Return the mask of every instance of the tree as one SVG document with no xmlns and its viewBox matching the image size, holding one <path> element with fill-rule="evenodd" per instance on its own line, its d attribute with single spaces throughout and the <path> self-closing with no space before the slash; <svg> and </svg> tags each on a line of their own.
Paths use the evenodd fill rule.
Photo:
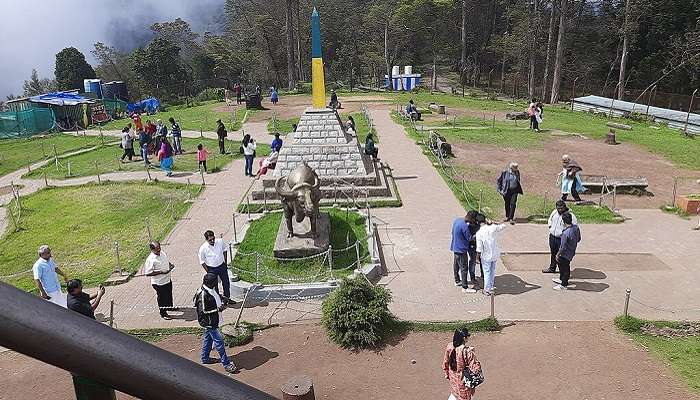
<svg viewBox="0 0 700 400">
<path fill-rule="evenodd" d="M 295 56 L 295 40 L 293 16 L 296 5 L 294 0 L 286 0 L 286 24 L 285 28 L 286 32 L 287 67 L 288 77 L 288 87 L 291 91 L 296 85 Z"/>
<path fill-rule="evenodd" d="M 36 69 L 32 69 L 31 75 L 29 80 L 25 80 L 23 86 L 24 91 L 23 96 L 26 97 L 34 96 L 46 93 L 56 91 L 56 81 L 48 78 L 39 79 Z"/>
<path fill-rule="evenodd" d="M 552 0 L 551 5 L 550 18 L 548 32 L 548 39 L 546 49 L 546 56 L 544 68 L 544 73 L 542 83 L 542 96 L 541 94 L 542 101 L 546 101 L 547 95 L 547 86 L 549 75 L 549 70 L 551 51 L 551 46 L 553 39 L 555 29 L 556 15 L 556 0 Z"/>
<path fill-rule="evenodd" d="M 559 29 L 556 52 L 551 95 L 550 103 L 556 103 L 559 98 L 559 91 L 561 82 L 564 54 L 567 11 L 568 0 L 561 0 Z"/>
<path fill-rule="evenodd" d="M 127 81 L 133 78 L 133 74 L 128 63 L 128 55 L 121 53 L 113 47 L 107 45 L 101 42 L 94 43 L 94 48 L 91 52 L 99 64 L 95 69 L 96 75 L 105 81 L 112 81 L 116 80 Z"/>
<path fill-rule="evenodd" d="M 85 57 L 80 51 L 73 47 L 67 47 L 56 54 L 55 71 L 56 82 L 59 90 L 83 89 L 83 80 L 96 78 L 95 70 L 86 62 Z"/>
<path fill-rule="evenodd" d="M 157 37 L 150 42 L 147 47 L 135 50 L 130 56 L 131 67 L 135 73 L 138 82 L 142 89 L 142 93 L 154 95 L 154 96 L 165 99 L 176 97 L 176 95 L 184 91 L 186 84 L 185 74 L 180 62 L 179 47 L 163 37 Z"/>
</svg>

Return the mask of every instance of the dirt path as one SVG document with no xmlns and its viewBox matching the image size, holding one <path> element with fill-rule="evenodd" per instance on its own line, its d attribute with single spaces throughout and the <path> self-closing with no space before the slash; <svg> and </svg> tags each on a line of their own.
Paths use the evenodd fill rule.
<svg viewBox="0 0 700 400">
<path fill-rule="evenodd" d="M 542 149 L 520 149 L 498 146 L 456 142 L 452 144 L 458 162 L 466 167 L 466 178 L 493 183 L 500 172 L 511 161 L 519 161 L 525 191 L 543 196 L 547 191 L 549 200 L 560 195 L 559 188 L 555 184 L 556 178 L 561 169 L 560 155 L 568 154 L 582 165 L 585 174 L 624 177 L 647 177 L 649 184 L 648 190 L 654 196 L 618 195 L 617 200 L 617 208 L 658 208 L 670 202 L 673 194 L 673 176 L 700 176 L 698 172 L 676 167 L 670 162 L 662 157 L 651 153 L 634 144 L 625 143 L 615 146 L 606 145 L 602 141 L 575 136 L 566 137 L 550 137 L 545 140 Z M 695 184 L 694 180 L 688 180 L 678 187 L 678 193 L 685 193 L 700 190 L 700 185 Z M 598 198 L 594 195 L 585 197 Z"/>
<path fill-rule="evenodd" d="M 484 368 L 486 381 L 477 391 L 479 400 L 514 400 L 548 398 L 554 399 L 657 400 L 698 400 L 698 395 L 694 394 L 661 362 L 618 332 L 608 323 L 519 323 L 498 333 L 472 335 L 471 341 Z M 288 325 L 257 333 L 253 342 L 241 348 L 229 349 L 229 354 L 242 371 L 234 377 L 281 398 L 279 386 L 292 376 L 305 374 L 313 378 L 317 399 L 443 399 L 449 396 L 449 386 L 442 376 L 441 366 L 444 347 L 451 338 L 451 333 L 412 333 L 377 352 L 364 351 L 357 353 L 340 349 L 328 341 L 322 327 L 315 325 Z M 61 400 L 73 397 L 70 375 L 66 372 L 13 352 L 0 353 L 0 392 L 18 400 L 29 399 Z M 172 336 L 157 345 L 194 361 L 198 361 L 200 341 L 196 336 Z M 221 365 L 210 367 L 221 373 Z M 119 399 L 131 398 L 121 393 Z"/>
</svg>

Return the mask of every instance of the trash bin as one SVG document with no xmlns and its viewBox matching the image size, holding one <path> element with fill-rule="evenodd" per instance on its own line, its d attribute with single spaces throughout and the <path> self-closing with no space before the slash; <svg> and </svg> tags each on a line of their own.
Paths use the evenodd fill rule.
<svg viewBox="0 0 700 400">
<path fill-rule="evenodd" d="M 262 96 L 259 94 L 254 93 L 250 94 L 246 94 L 246 109 L 262 109 L 261 100 L 262 102 Z"/>
</svg>

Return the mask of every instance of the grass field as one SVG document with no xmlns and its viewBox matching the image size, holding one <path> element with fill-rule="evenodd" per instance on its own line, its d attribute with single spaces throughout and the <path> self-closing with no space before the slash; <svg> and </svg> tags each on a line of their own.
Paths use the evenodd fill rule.
<svg viewBox="0 0 700 400">
<path fill-rule="evenodd" d="M 694 336 L 670 338 L 646 334 L 641 331 L 642 325 L 649 324 L 659 327 L 666 327 L 677 328 L 680 323 L 671 321 L 647 321 L 631 317 L 619 317 L 614 321 L 617 327 L 631 336 L 634 341 L 650 351 L 657 357 L 669 365 L 691 389 L 700 394 L 700 336 Z"/>
<path fill-rule="evenodd" d="M 285 135 L 293 131 L 292 124 L 298 124 L 300 118 L 297 117 L 289 119 L 281 119 L 271 118 L 267 124 L 267 128 L 268 134 L 273 135 L 278 132 L 282 135 Z"/>
<path fill-rule="evenodd" d="M 98 171 L 102 174 L 121 171 L 144 171 L 144 166 L 139 155 L 131 162 L 121 163 L 119 159 L 123 153 L 122 149 L 115 145 L 102 146 L 92 151 L 60 159 L 60 164 L 58 168 L 53 162 L 24 175 L 23 177 L 40 179 L 45 172 L 48 179 L 63 179 L 96 175 Z M 174 172 L 198 172 L 198 163 L 196 157 L 196 146 L 201 143 L 210 153 L 207 163 L 208 168 L 210 172 L 223 167 L 236 158 L 242 158 L 238 151 L 239 142 L 227 142 L 232 153 L 224 155 L 218 154 L 218 144 L 216 140 L 201 138 L 183 138 L 183 149 L 188 153 L 175 156 L 174 167 Z M 258 151 L 259 156 L 269 155 L 269 145 L 261 144 Z M 158 160 L 153 156 L 150 160 L 154 168 L 158 168 Z M 68 162 L 72 166 L 68 177 Z"/>
<path fill-rule="evenodd" d="M 632 130 L 616 130 L 617 141 L 637 144 L 651 152 L 667 158 L 678 166 L 700 171 L 700 140 L 685 136 L 679 130 L 671 129 L 663 125 L 636 121 L 624 118 L 615 118 L 612 120 L 632 126 Z M 464 97 L 447 94 L 432 94 L 425 92 L 413 93 L 385 94 L 397 104 L 405 105 L 412 97 L 420 109 L 425 108 L 431 102 L 448 105 L 447 111 L 450 115 L 450 107 L 476 111 L 492 112 L 525 111 L 527 104 L 520 100 L 515 103 L 468 96 Z M 541 127 L 543 133 L 553 130 L 582 134 L 597 139 L 604 138 L 609 129 L 605 124 L 609 121 L 606 117 L 572 110 L 566 105 L 544 105 L 544 121 Z M 517 146 L 534 144 L 532 138 L 527 136 L 535 134 L 520 129 L 527 126 L 527 121 L 517 121 L 518 126 L 512 121 L 497 121 L 495 136 L 491 129 L 467 132 L 450 130 L 443 135 L 477 143 Z M 457 119 L 458 125 L 471 126 L 479 126 L 478 118 L 461 117 Z M 487 113 L 487 121 L 481 121 L 482 125 L 491 126 Z M 452 122 L 452 117 L 448 115 L 448 121 Z M 511 137 L 518 135 L 517 141 Z"/>
<path fill-rule="evenodd" d="M 69 276 L 82 279 L 86 286 L 95 286 L 105 280 L 116 267 L 115 242 L 119 241 L 121 266 L 123 271 L 135 271 L 141 266 L 149 252 L 146 219 L 148 219 L 154 239 L 163 239 L 174 226 L 177 218 L 182 217 L 191 206 L 186 200 L 197 196 L 200 185 L 187 186 L 160 182 L 152 183 L 91 184 L 79 186 L 43 189 L 21 199 L 22 213 L 19 232 L 6 231 L 0 241 L 0 276 L 5 276 L 29 270 L 37 258 L 37 250 L 40 245 L 47 244 L 51 247 L 57 263 Z M 31 290 L 34 286 L 30 273 L 4 280 L 24 290 Z"/>
<path fill-rule="evenodd" d="M 263 283 L 286 283 L 302 281 L 323 281 L 329 279 L 328 262 L 323 256 L 301 261 L 279 261 L 272 259 L 274 245 L 279 226 L 283 216 L 281 212 L 273 212 L 252 223 L 241 244 L 234 260 L 235 271 L 244 280 L 251 282 L 259 281 Z M 344 249 L 360 238 L 360 257 L 364 258 L 369 253 L 366 238 L 364 217 L 351 212 L 347 221 L 345 211 L 332 209 L 323 211 L 330 213 L 331 223 L 331 246 L 335 249 Z M 356 260 L 356 249 L 352 247 L 346 251 L 333 251 L 333 276 L 337 278 L 351 274 L 354 268 L 353 264 Z M 261 253 L 260 271 L 256 279 L 256 265 L 255 256 L 244 254 L 250 254 L 255 252 Z"/>
<path fill-rule="evenodd" d="M 0 140 L 0 176 L 4 175 L 23 168 L 26 169 L 28 164 L 37 162 L 53 156 L 53 147 L 56 146 L 56 151 L 59 155 L 85 148 L 99 145 L 101 142 L 99 137 L 87 136 L 78 136 L 66 134 L 54 134 L 43 136 L 35 136 L 30 138 L 18 139 L 8 139 Z"/>
<path fill-rule="evenodd" d="M 392 118 L 397 122 L 403 125 L 410 137 L 415 140 L 417 144 L 421 146 L 424 154 L 429 158 L 443 178 L 465 210 L 477 209 L 481 203 L 481 211 L 490 218 L 499 219 L 503 214 L 503 200 L 492 183 L 486 183 L 476 180 L 469 181 L 462 187 L 461 182 L 457 182 L 449 177 L 454 172 L 448 168 L 444 170 L 440 167 L 439 161 L 430 150 L 423 146 L 421 134 L 413 129 L 407 121 L 402 119 L 396 112 L 392 112 Z M 541 196 L 526 193 L 518 198 L 517 215 L 532 219 L 548 216 L 553 198 L 547 199 Z M 617 223 L 622 221 L 617 217 L 606 207 L 571 205 L 571 209 L 581 223 Z M 466 167 L 455 166 L 457 176 L 462 176 Z M 528 143 L 526 139 L 522 142 Z M 527 134 L 522 137 L 530 136 Z"/>
<path fill-rule="evenodd" d="M 241 129 L 241 122 L 245 114 L 245 107 L 238 107 L 236 113 L 223 112 L 214 110 L 227 104 L 223 102 L 208 102 L 202 105 L 163 112 L 148 116 L 142 114 L 142 121 L 145 123 L 148 118 L 154 122 L 158 119 L 162 119 L 170 131 L 169 117 L 174 117 L 179 124 L 182 130 L 197 131 L 202 130 L 206 132 L 215 132 L 217 128 L 216 120 L 221 119 L 229 132 L 235 131 Z M 128 123 L 132 121 L 129 119 L 123 119 L 119 120 L 111 121 L 103 126 L 103 130 L 120 130 Z"/>
</svg>

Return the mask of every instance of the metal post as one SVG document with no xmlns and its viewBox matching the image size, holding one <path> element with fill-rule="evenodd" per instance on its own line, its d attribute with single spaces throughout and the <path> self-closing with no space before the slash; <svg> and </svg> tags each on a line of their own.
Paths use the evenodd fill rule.
<svg viewBox="0 0 700 400">
<path fill-rule="evenodd" d="M 68 170 L 67 176 L 70 177 L 71 175 L 71 163 L 69 160 L 67 163 L 67 172 Z"/>
<path fill-rule="evenodd" d="M 267 212 L 267 206 L 266 191 L 263 185 L 263 191 L 262 189 L 263 195 L 263 214 L 266 214 Z"/>
<path fill-rule="evenodd" d="M 328 251 L 329 269 L 330 279 L 334 279 L 333 274 L 333 260 L 332 245 L 329 245 Z"/>
<path fill-rule="evenodd" d="M 251 219 L 251 214 L 250 199 L 250 195 L 247 195 L 246 200 L 246 205 L 248 221 L 252 220 Z"/>
<path fill-rule="evenodd" d="M 152 179 L 150 173 L 150 171 L 147 165 L 145 165 L 145 169 L 147 173 L 147 177 L 148 181 L 151 181 Z"/>
<path fill-rule="evenodd" d="M 233 255 L 232 248 L 233 246 L 231 241 L 229 241 L 228 244 L 229 263 L 229 265 L 233 266 Z"/>
<path fill-rule="evenodd" d="M 687 114 L 685 123 L 684 130 L 685 135 L 688 135 L 688 131 L 687 130 L 689 118 L 692 108 L 694 98 L 698 90 L 699 89 L 695 89 L 691 95 L 690 102 Z"/>
<path fill-rule="evenodd" d="M 115 241 L 115 245 L 116 263 L 116 272 L 120 274 L 121 276 L 122 272 L 122 271 L 120 263 L 120 251 L 119 242 L 117 241 Z"/>
<path fill-rule="evenodd" d="M 545 191 L 543 202 L 543 215 L 546 216 L 547 214 L 547 205 L 548 191 Z"/>
<path fill-rule="evenodd" d="M 202 186 L 206 186 L 205 182 L 204 173 L 204 172 L 202 168 L 200 168 L 200 174 L 202 182 Z"/>
<path fill-rule="evenodd" d="M 482 209 L 483 193 L 483 189 L 480 189 L 479 194 L 479 198 L 478 211 L 480 214 Z"/>
<path fill-rule="evenodd" d="M 495 294 L 492 293 L 490 297 L 490 316 L 491 318 L 495 318 Z"/>
<path fill-rule="evenodd" d="M 153 241 L 151 229 L 149 219 L 150 218 L 146 217 L 145 220 L 149 241 L 149 243 Z"/>
<path fill-rule="evenodd" d="M 616 186 L 614 186 L 613 189 L 613 210 L 614 212 L 617 208 L 616 207 Z"/>
<path fill-rule="evenodd" d="M 109 322 L 109 326 L 112 327 L 113 327 L 114 323 L 114 300 L 112 299 L 110 299 L 110 307 Z"/>
<path fill-rule="evenodd" d="M 258 283 L 260 282 L 259 275 L 260 265 L 259 256 L 259 255 L 256 251 L 255 255 L 256 259 L 256 269 L 255 278 L 255 282 Z"/>
<path fill-rule="evenodd" d="M 495 126 L 496 118 L 495 113 L 493 116 L 492 125 L 492 129 L 495 130 Z"/>
<path fill-rule="evenodd" d="M 359 240 L 356 240 L 355 245 L 356 254 L 357 264 L 357 268 L 355 269 L 359 269 L 361 268 L 360 251 L 360 244 Z"/>
<path fill-rule="evenodd" d="M 27 170 L 29 174 L 31 171 L 31 161 L 28 161 L 27 166 Z"/>
<path fill-rule="evenodd" d="M 674 181 L 672 193 L 672 201 L 671 205 L 675 207 L 676 205 L 675 200 L 676 202 L 677 189 L 678 177 L 674 177 Z"/>
<path fill-rule="evenodd" d="M 624 314 L 623 312 L 624 317 L 628 317 L 628 311 L 631 289 L 627 288 L 626 290 L 625 299 L 624 310 Z"/>
<path fill-rule="evenodd" d="M 46 171 L 43 171 L 43 176 L 45 183 L 45 187 L 46 187 L 50 186 L 48 184 L 46 173 Z"/>
<path fill-rule="evenodd" d="M 99 171 L 98 164 L 96 160 L 94 163 L 97 176 L 98 184 L 102 183 L 101 182 Z"/>
<path fill-rule="evenodd" d="M 233 227 L 234 240 L 234 244 L 238 246 L 239 242 L 237 239 L 237 235 L 236 218 L 236 214 L 234 211 L 232 219 Z"/>
</svg>

